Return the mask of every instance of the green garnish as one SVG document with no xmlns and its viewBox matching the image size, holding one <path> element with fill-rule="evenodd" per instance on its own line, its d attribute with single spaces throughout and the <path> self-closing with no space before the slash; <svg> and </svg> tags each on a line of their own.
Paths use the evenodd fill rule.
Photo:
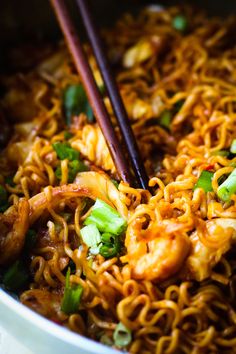
<svg viewBox="0 0 236 354">
<path fill-rule="evenodd" d="M 211 192 L 213 190 L 212 185 L 212 181 L 211 183 L 214 173 L 206 170 L 203 170 L 198 180 L 193 189 L 194 190 L 198 188 L 202 188 L 205 192 Z"/>
<path fill-rule="evenodd" d="M 180 14 L 178 15 L 177 15 L 173 18 L 172 23 L 173 28 L 181 32 L 185 32 L 187 30 L 188 26 L 188 22 L 185 16 Z"/>
<path fill-rule="evenodd" d="M 102 84 L 99 86 L 99 90 L 102 96 L 104 96 L 106 92 L 106 89 L 104 84 Z"/>
<path fill-rule="evenodd" d="M 230 201 L 232 195 L 236 193 L 236 169 L 234 169 L 225 181 L 218 187 L 217 192 L 218 197 L 223 201 L 226 202 Z"/>
<path fill-rule="evenodd" d="M 115 179 L 111 179 L 112 183 L 114 184 L 117 189 L 118 189 L 119 185 L 119 184 Z"/>
<path fill-rule="evenodd" d="M 161 126 L 165 128 L 169 128 L 171 123 L 172 117 L 173 116 L 171 111 L 167 110 L 164 110 L 161 115 L 160 117 L 160 121 L 159 122 Z"/>
<path fill-rule="evenodd" d="M 52 144 L 52 145 L 57 154 L 57 157 L 61 160 L 67 159 L 70 161 L 77 160 L 79 157 L 79 152 L 71 147 L 68 143 L 64 142 L 65 143 L 57 142 L 55 143 Z"/>
<path fill-rule="evenodd" d="M 231 144 L 230 148 L 230 152 L 234 154 L 236 154 L 236 139 L 234 139 Z"/>
<path fill-rule="evenodd" d="M 9 205 L 8 200 L 8 194 L 6 189 L 1 185 L 0 186 L 0 212 L 3 212 L 8 209 Z"/>
<path fill-rule="evenodd" d="M 230 152 L 226 150 L 217 150 L 219 151 L 215 151 L 210 154 L 213 155 L 227 157 L 228 156 Z"/>
<path fill-rule="evenodd" d="M 68 131 L 65 131 L 64 134 L 64 139 L 66 140 L 68 140 L 74 135 Z"/>
<path fill-rule="evenodd" d="M 25 241 L 24 250 L 28 253 L 33 249 L 36 243 L 37 239 L 37 232 L 35 230 L 31 229 L 29 229 L 26 235 Z"/>
<path fill-rule="evenodd" d="M 6 288 L 11 291 L 17 291 L 21 289 L 25 286 L 29 279 L 29 275 L 24 266 L 22 262 L 23 261 L 18 260 L 10 266 L 6 272 L 3 277 L 3 283 Z"/>
<path fill-rule="evenodd" d="M 87 166 L 80 160 L 75 160 L 68 163 L 68 182 L 71 183 L 73 182 L 77 174 L 77 173 L 81 172 L 86 171 L 88 170 Z M 62 174 L 61 170 L 61 166 L 58 166 L 55 172 L 55 174 L 58 180 L 61 180 Z"/>
<path fill-rule="evenodd" d="M 94 255 L 101 254 L 104 258 L 108 258 L 116 256 L 119 253 L 120 249 L 120 241 L 119 236 L 110 234 L 111 233 L 104 233 L 101 235 L 96 225 L 91 224 L 84 227 L 80 230 L 82 239 L 85 244 L 89 247 L 89 250 L 90 254 Z"/>
<path fill-rule="evenodd" d="M 83 287 L 79 284 L 70 284 L 70 274 L 71 272 L 69 267 L 66 276 L 66 281 L 64 294 L 61 306 L 61 310 L 67 314 L 69 315 L 78 311 L 78 309 L 83 291 Z"/>
<path fill-rule="evenodd" d="M 93 114 L 92 109 L 88 101 L 88 99 L 85 91 L 82 85 L 80 84 L 76 84 L 78 85 L 71 85 L 67 87 L 64 93 L 63 101 L 66 118 L 67 125 L 70 125 L 72 117 L 81 113 L 85 113 L 87 117 L 89 122 L 93 122 Z"/>
<path fill-rule="evenodd" d="M 93 247 L 98 245 L 101 241 L 101 235 L 97 227 L 96 226 L 91 224 L 84 227 L 80 230 L 81 236 L 83 240 L 84 243 L 89 247 Z"/>
<path fill-rule="evenodd" d="M 118 235 L 122 233 L 126 228 L 126 221 L 120 216 L 118 212 L 106 203 L 99 199 L 97 199 L 94 205 L 93 205 L 91 214 L 87 217 L 85 221 L 85 225 L 89 225 L 91 224 L 96 225 L 99 231 L 102 232 L 106 232 L 111 233 L 115 235 Z"/>
<path fill-rule="evenodd" d="M 122 322 L 118 323 L 113 334 L 113 338 L 116 346 L 121 347 L 125 347 L 131 343 L 132 339 L 132 334 L 131 330 L 124 326 Z"/>
<path fill-rule="evenodd" d="M 119 253 L 120 249 L 120 241 L 118 236 L 116 236 L 110 235 L 110 242 L 103 242 L 99 250 L 99 253 L 105 258 L 110 258 L 115 256 Z M 104 235 L 103 233 L 102 237 Z"/>
</svg>

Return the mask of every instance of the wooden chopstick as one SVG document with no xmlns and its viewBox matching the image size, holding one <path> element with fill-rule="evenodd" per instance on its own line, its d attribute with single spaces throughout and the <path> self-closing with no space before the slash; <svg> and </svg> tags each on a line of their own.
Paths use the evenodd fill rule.
<svg viewBox="0 0 236 354">
<path fill-rule="evenodd" d="M 133 179 L 128 167 L 128 165 L 125 159 L 125 155 L 122 151 L 120 142 L 111 123 L 109 116 L 94 78 L 83 48 L 77 35 L 75 27 L 73 22 L 63 0 L 50 0 L 53 7 L 61 28 L 74 61 L 77 70 L 80 76 L 92 108 L 105 138 L 120 177 L 125 181 L 132 185 L 133 183 Z"/>
<path fill-rule="evenodd" d="M 75 26 L 66 7 L 64 0 L 50 0 L 65 38 L 66 42 L 74 61 L 77 70 L 80 76 L 94 113 L 96 117 L 106 141 L 120 177 L 134 187 L 134 180 L 130 170 L 129 165 L 126 161 L 122 146 L 117 136 L 106 108 L 94 78 L 83 48 L 78 37 Z M 147 189 L 148 185 L 148 181 L 145 170 L 140 164 L 141 158 L 140 160 L 138 149 L 135 151 L 133 150 L 133 155 L 129 153 L 131 162 L 134 167 L 135 176 L 140 187 Z M 124 125 L 128 125 L 129 129 L 125 141 L 128 152 L 129 150 L 129 143 L 132 143 L 132 149 L 137 145 L 131 128 L 127 121 Z M 110 88 L 110 92 L 116 91 L 115 95 L 117 96 L 118 89 L 114 84 L 111 90 Z M 111 75 L 107 77 L 102 73 L 105 78 L 104 82 L 108 88 L 107 80 Z M 126 128 L 122 126 L 122 136 L 126 135 L 123 132 Z M 116 107 L 120 108 L 119 103 Z M 135 162 L 132 161 L 135 156 Z M 107 68 L 109 66 L 107 60 Z M 123 105 L 123 109 L 126 114 L 124 107 Z M 132 135 L 130 136 L 130 130 Z"/>
<path fill-rule="evenodd" d="M 98 28 L 97 27 L 88 4 L 88 0 L 76 0 L 78 6 L 80 11 L 81 17 L 96 58 L 106 88 L 121 132 L 127 148 L 127 153 L 139 185 L 141 188 L 148 189 L 148 178 L 141 158 L 139 149 L 133 132 L 130 123 L 129 119 L 117 86 L 116 82 L 112 73 L 110 65 L 100 37 Z"/>
</svg>

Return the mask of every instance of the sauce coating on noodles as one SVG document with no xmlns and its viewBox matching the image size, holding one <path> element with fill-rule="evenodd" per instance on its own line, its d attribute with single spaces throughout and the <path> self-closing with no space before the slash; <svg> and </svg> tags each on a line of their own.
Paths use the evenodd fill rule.
<svg viewBox="0 0 236 354">
<path fill-rule="evenodd" d="M 124 15 L 113 28 L 103 34 L 124 102 L 150 178 L 149 183 L 154 193 L 131 187 L 117 179 L 116 171 L 104 139 L 92 113 L 78 76 L 63 43 L 35 67 L 27 71 L 0 78 L 5 93 L 0 102 L 2 115 L 13 123 L 14 131 L 9 143 L 0 153 L 0 264 L 3 284 L 9 290 L 17 291 L 22 303 L 49 319 L 78 333 L 119 349 L 141 354 L 236 353 L 235 262 L 236 216 L 236 190 L 233 171 L 236 167 L 236 157 L 231 146 L 236 136 L 236 67 L 235 18 L 224 19 L 208 18 L 202 12 L 187 8 L 172 7 L 158 11 L 145 9 L 138 16 Z M 113 112 L 90 48 L 86 46 L 92 68 L 109 112 L 114 119 Z M 99 216 L 98 205 L 110 215 L 110 226 L 106 215 Z M 225 190 L 219 191 L 223 182 Z M 102 227 L 100 217 L 104 219 Z"/>
</svg>

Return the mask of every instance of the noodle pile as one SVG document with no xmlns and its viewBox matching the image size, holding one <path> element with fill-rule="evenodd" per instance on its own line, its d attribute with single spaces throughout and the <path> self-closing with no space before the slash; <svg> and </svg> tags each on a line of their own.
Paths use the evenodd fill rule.
<svg viewBox="0 0 236 354">
<path fill-rule="evenodd" d="M 18 258 L 22 257 L 27 229 L 36 231 L 36 241 L 25 259 L 30 275 L 30 281 L 20 294 L 21 302 L 51 320 L 78 333 L 119 349 L 142 354 L 201 353 L 236 353 L 236 319 L 235 294 L 236 264 L 235 260 L 236 196 L 232 194 L 230 202 L 223 202 L 217 195 L 218 186 L 236 167 L 236 156 L 221 153 L 229 150 L 236 135 L 236 74 L 235 17 L 222 20 L 216 18 L 208 19 L 203 13 L 192 9 L 173 7 L 159 12 L 144 9 L 136 18 L 127 13 L 112 29 L 103 33 L 108 54 L 116 72 L 116 77 L 150 180 L 154 193 L 131 187 L 121 181 L 117 189 L 112 181 L 117 175 L 104 139 L 96 122 L 91 122 L 84 113 L 73 116 L 69 126 L 65 126 L 62 93 L 69 85 L 79 84 L 80 80 L 63 43 L 48 57 L 33 69 L 23 73 L 0 78 L 7 92 L 1 100 L 2 109 L 13 121 L 14 133 L 9 143 L 0 156 L 0 184 L 7 190 L 9 207 L 0 216 L 0 264 L 4 270 Z M 128 223 L 120 253 L 115 257 L 105 259 L 101 254 L 93 255 L 82 241 L 80 231 L 97 197 L 114 207 Z M 68 159 L 59 159 L 52 145 L 57 142 L 66 142 L 75 150 L 79 152 L 87 171 L 78 173 L 72 180 L 69 175 L 70 163 Z M 82 285 L 83 293 L 78 310 L 68 315 L 61 308 L 68 266 L 71 268 L 70 283 Z M 114 332 L 119 321 L 131 332 L 132 341 L 122 347 L 114 344 Z M 206 192 L 201 188 L 194 188 L 203 170 L 212 172 L 212 190 Z M 181 13 L 188 21 L 188 29 L 182 32 L 173 27 L 173 18 Z M 103 84 L 90 48 L 86 47 L 98 86 Z M 104 92 L 104 101 L 113 119 L 113 112 L 108 98 Z M 55 172 L 59 166 L 61 175 L 59 179 Z"/>
</svg>

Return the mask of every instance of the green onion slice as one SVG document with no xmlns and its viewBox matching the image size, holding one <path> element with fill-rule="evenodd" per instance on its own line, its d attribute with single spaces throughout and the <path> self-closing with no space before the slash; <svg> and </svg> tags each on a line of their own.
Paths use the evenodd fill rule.
<svg viewBox="0 0 236 354">
<path fill-rule="evenodd" d="M 88 169 L 88 167 L 80 160 L 75 160 L 68 163 L 68 182 L 71 183 L 73 182 L 77 174 L 77 173 L 85 171 L 89 170 Z M 55 174 L 58 180 L 61 180 L 62 177 L 61 166 L 58 166 L 56 169 Z"/>
<path fill-rule="evenodd" d="M 178 15 L 177 15 L 173 18 L 172 23 L 173 28 L 180 32 L 185 32 L 187 30 L 188 26 L 188 22 L 185 16 L 180 14 Z"/>
<path fill-rule="evenodd" d="M 89 247 L 93 247 L 98 245 L 101 241 L 101 235 L 97 227 L 96 226 L 91 224 L 82 228 L 80 231 L 83 242 Z"/>
<path fill-rule="evenodd" d="M 219 186 L 217 190 L 217 194 L 220 199 L 225 202 L 230 201 L 232 195 L 236 193 L 236 169 L 234 169 L 225 181 Z"/>
<path fill-rule="evenodd" d="M 70 140 L 68 139 L 72 138 L 73 134 L 68 131 L 65 131 L 64 134 L 64 139 L 66 140 Z"/>
<path fill-rule="evenodd" d="M 107 259 L 108 258 L 115 257 L 118 253 L 120 249 L 120 243 L 116 242 L 114 243 L 105 243 L 100 246 L 99 251 L 100 255 Z"/>
<path fill-rule="evenodd" d="M 163 111 L 160 117 L 160 121 L 159 122 L 161 126 L 165 128 L 169 128 L 171 123 L 172 117 L 173 115 L 171 111 L 167 110 L 166 110 L 164 111 Z"/>
<path fill-rule="evenodd" d="M 89 122 L 93 122 L 93 112 L 88 100 L 86 93 L 82 85 L 81 84 L 77 84 L 75 85 L 71 85 L 67 87 L 64 93 L 63 102 L 66 119 L 67 124 L 70 125 L 72 117 L 81 113 L 85 113 L 87 117 Z"/>
<path fill-rule="evenodd" d="M 132 339 L 132 335 L 131 330 L 124 326 L 122 322 L 120 322 L 116 327 L 114 332 L 113 334 L 113 338 L 116 346 L 120 347 L 124 347 L 128 346 L 131 343 Z"/>
<path fill-rule="evenodd" d="M 92 211 L 90 215 L 86 218 L 85 223 L 85 225 L 89 225 L 91 224 L 96 225 L 99 231 L 102 232 L 106 232 L 111 233 L 115 235 L 118 235 L 122 233 L 126 228 L 127 224 L 125 220 L 120 216 L 118 212 L 106 203 L 99 199 L 97 199 L 93 207 L 92 206 Z"/>
<path fill-rule="evenodd" d="M 70 284 L 70 274 L 71 272 L 69 267 L 66 276 L 66 281 L 64 294 L 61 306 L 61 310 L 67 314 L 71 314 L 77 312 L 80 304 L 81 298 L 83 291 L 83 287 L 79 284 Z"/>
<path fill-rule="evenodd" d="M 236 154 L 236 139 L 234 139 L 231 144 L 230 148 L 230 152 L 234 154 Z"/>
<path fill-rule="evenodd" d="M 112 179 L 111 178 L 111 182 L 114 184 L 117 189 L 118 189 L 119 185 L 120 184 L 116 181 L 118 180 Z"/>
<path fill-rule="evenodd" d="M 6 272 L 3 277 L 3 283 L 6 288 L 7 289 L 11 291 L 17 291 L 21 289 L 25 286 L 29 279 L 29 275 L 27 271 L 22 262 L 23 261 L 18 260 L 10 266 Z"/>
<path fill-rule="evenodd" d="M 211 156 L 212 155 L 221 156 L 223 157 L 227 157 L 228 156 L 230 152 L 226 150 L 220 150 L 212 152 Z"/>
<path fill-rule="evenodd" d="M 69 183 L 72 183 L 74 180 L 77 174 L 77 173 L 81 172 L 86 171 L 88 170 L 87 166 L 80 160 L 75 160 L 69 163 L 68 178 Z"/>
<path fill-rule="evenodd" d="M 79 152 L 71 147 L 67 142 L 56 142 L 52 144 L 52 145 L 57 154 L 57 157 L 61 160 L 67 159 L 70 161 L 77 160 L 79 157 Z"/>
<path fill-rule="evenodd" d="M 107 233 L 103 233 L 101 236 L 102 245 L 100 248 L 100 252 L 99 252 L 104 258 L 108 258 L 116 256 L 120 252 L 121 246 L 120 237 L 118 236 Z"/>
<path fill-rule="evenodd" d="M 212 180 L 214 173 L 210 171 L 204 170 L 203 170 L 198 180 L 193 189 L 194 190 L 198 188 L 202 188 L 205 192 L 211 192 L 213 190 L 212 185 Z"/>
</svg>

